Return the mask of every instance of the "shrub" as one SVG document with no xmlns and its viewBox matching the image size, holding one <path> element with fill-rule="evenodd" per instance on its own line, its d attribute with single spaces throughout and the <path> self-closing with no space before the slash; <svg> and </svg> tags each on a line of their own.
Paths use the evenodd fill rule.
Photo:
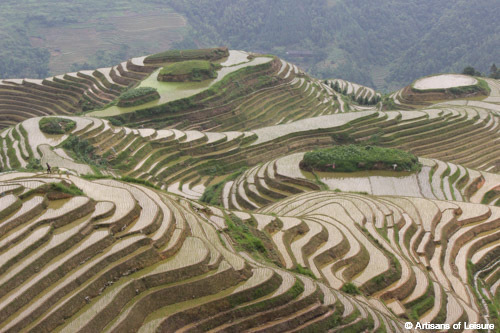
<svg viewBox="0 0 500 333">
<path fill-rule="evenodd" d="M 238 247 L 242 249 L 251 253 L 256 252 L 263 254 L 267 254 L 267 250 L 262 241 L 262 240 L 253 234 L 249 226 L 245 224 L 242 220 L 235 215 L 231 214 L 230 216 L 226 218 L 226 223 L 228 227 L 230 237 L 237 243 Z"/>
<path fill-rule="evenodd" d="M 76 136 L 70 135 L 69 138 L 62 143 L 62 147 L 67 150 L 71 151 L 78 160 L 87 164 L 94 166 L 103 167 L 107 165 L 107 161 L 100 156 L 95 153 L 95 147 L 90 144 L 88 140 L 82 139 Z"/>
<path fill-rule="evenodd" d="M 319 149 L 306 153 L 303 159 L 300 163 L 301 168 L 307 170 L 329 171 L 342 172 L 351 172 L 365 170 L 393 170 L 393 165 L 396 164 L 396 171 L 418 171 L 422 168 L 417 157 L 411 153 L 391 148 L 385 148 L 374 146 L 346 145 L 342 146 L 336 146 L 329 148 Z"/>
<path fill-rule="evenodd" d="M 157 92 L 157 89 L 152 87 L 140 87 L 138 88 L 130 89 L 126 91 L 120 95 L 120 99 L 134 99 L 152 93 Z"/>
<path fill-rule="evenodd" d="M 119 96 L 118 106 L 126 107 L 139 105 L 161 98 L 156 88 L 148 87 L 140 87 L 138 88 L 130 89 Z"/>
<path fill-rule="evenodd" d="M 43 170 L 40 159 L 32 158 L 30 159 L 29 160 L 27 166 L 26 164 L 26 169 L 31 170 Z"/>
<path fill-rule="evenodd" d="M 316 279 L 316 277 L 312 271 L 310 269 L 299 264 L 298 263 L 296 267 L 293 271 L 300 274 L 308 276 L 314 279 Z"/>
<path fill-rule="evenodd" d="M 71 131 L 76 127 L 76 123 L 72 120 L 63 118 L 55 117 L 43 117 L 39 122 L 39 127 L 42 132 L 49 134 L 63 134 L 67 133 Z"/>
<path fill-rule="evenodd" d="M 80 196 L 84 195 L 84 192 L 76 186 L 77 185 L 71 184 L 67 185 L 63 183 L 50 183 L 49 187 L 51 191 L 61 192 L 75 196 Z"/>
<path fill-rule="evenodd" d="M 358 295 L 361 294 L 357 286 L 350 282 L 346 282 L 341 288 L 342 291 L 348 294 L 354 295 Z"/>
<path fill-rule="evenodd" d="M 211 205 L 217 205 L 222 206 L 222 192 L 225 185 L 228 182 L 235 179 L 244 172 L 247 168 L 241 168 L 241 169 L 233 173 L 228 176 L 222 181 L 212 185 L 206 187 L 200 201 L 207 203 Z"/>
</svg>

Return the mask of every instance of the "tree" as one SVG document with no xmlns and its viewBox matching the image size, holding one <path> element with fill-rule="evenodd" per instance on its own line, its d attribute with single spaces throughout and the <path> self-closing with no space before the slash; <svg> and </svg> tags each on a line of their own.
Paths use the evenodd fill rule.
<svg viewBox="0 0 500 333">
<path fill-rule="evenodd" d="M 468 66 L 463 69 L 462 74 L 469 75 L 473 76 L 475 73 L 476 72 L 474 68 L 470 66 Z"/>
<path fill-rule="evenodd" d="M 339 81 L 335 81 L 334 87 L 333 88 L 336 92 L 340 92 L 340 86 L 338 82 Z"/>
<path fill-rule="evenodd" d="M 500 73 L 497 68 L 495 64 L 493 63 L 491 67 L 490 68 L 490 77 L 496 79 L 500 78 Z"/>
<path fill-rule="evenodd" d="M 471 66 L 466 66 L 462 72 L 462 74 L 473 76 L 482 76 L 481 73 Z"/>
</svg>

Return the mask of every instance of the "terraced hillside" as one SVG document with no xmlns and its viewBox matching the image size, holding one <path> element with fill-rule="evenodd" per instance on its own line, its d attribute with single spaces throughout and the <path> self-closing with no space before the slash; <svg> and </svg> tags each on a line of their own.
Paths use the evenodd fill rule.
<svg viewBox="0 0 500 333">
<path fill-rule="evenodd" d="M 350 173 L 308 172 L 300 169 L 299 164 L 303 157 L 304 153 L 293 153 L 247 169 L 233 181 L 226 183 L 226 192 L 223 203 L 226 208 L 245 209 L 257 209 L 295 194 L 323 189 L 327 189 L 339 192 L 348 192 L 375 195 L 392 195 L 421 198 L 500 205 L 500 194 L 497 189 L 500 184 L 500 175 L 492 173 L 466 168 L 453 163 L 448 163 L 437 160 L 421 158 L 420 162 L 424 164 L 420 172 L 367 171 Z"/>
<path fill-rule="evenodd" d="M 375 308 L 368 298 L 352 297 L 329 287 L 320 281 L 273 266 L 259 263 L 237 250 L 224 232 L 224 220 L 234 216 L 232 212 L 203 206 L 150 188 L 108 179 L 90 181 L 74 176 L 56 176 L 14 172 L 0 175 L 0 187 L 3 193 L 0 246 L 2 265 L 0 269 L 0 330 L 7 332 L 29 331 L 90 332 L 105 332 L 202 331 L 208 330 L 239 331 L 321 330 L 327 327 L 335 327 L 338 331 L 385 328 L 389 331 L 402 331 L 402 324 L 380 302 Z M 82 193 L 70 193 L 75 185 Z"/>
<path fill-rule="evenodd" d="M 250 167 L 267 162 L 277 156 L 346 141 L 376 144 L 408 150 L 422 157 L 435 159 L 423 172 L 432 173 L 435 179 L 424 182 L 433 184 L 432 195 L 421 194 L 425 197 L 439 199 L 469 197 L 478 190 L 468 186 L 473 183 L 483 185 L 482 178 L 495 179 L 491 185 L 484 185 L 488 191 L 496 187 L 498 179 L 489 174 L 500 171 L 499 140 L 497 103 L 466 101 L 467 105 L 440 104 L 428 109 L 409 111 L 363 111 L 321 116 L 244 132 L 235 131 L 209 132 L 171 129 L 159 130 L 141 128 L 137 129 L 113 126 L 109 121 L 88 117 L 73 117 L 78 126 L 70 133 L 63 135 L 46 135 L 39 130 L 39 118 L 31 118 L 0 133 L 0 143 L 4 149 L 0 153 L 0 163 L 4 170 L 28 165 L 31 158 L 40 159 L 42 166 L 46 163 L 82 174 L 95 172 L 72 152 L 62 149 L 69 136 L 88 142 L 95 147 L 96 155 L 107 162 L 101 173 L 139 178 L 176 193 L 183 192 L 190 198 L 199 198 L 207 186 L 222 180 L 219 176 L 228 175 L 244 167 Z M 464 193 L 451 193 L 449 177 Z M 427 176 L 423 173 L 418 177 L 422 183 Z M 414 187 L 415 191 L 427 191 Z M 331 187 L 343 189 L 341 185 Z M 375 193 L 370 190 L 362 189 L 370 193 Z"/>
<path fill-rule="evenodd" d="M 229 56 L 215 60 L 223 66 L 216 79 L 195 83 L 162 83 L 157 81 L 157 75 L 163 65 L 172 62 L 151 61 L 156 55 L 134 58 L 113 67 L 65 74 L 41 80 L 21 79 L 0 80 L 0 111 L 3 116 L 0 120 L 0 128 L 15 124 L 30 117 L 52 115 L 68 115 L 93 110 L 92 115 L 103 116 L 114 116 L 115 120 L 136 127 L 140 126 L 157 128 L 174 127 L 178 129 L 243 130 L 292 121 L 309 117 L 347 111 L 348 108 L 327 85 L 306 75 L 296 66 L 274 57 L 264 57 L 240 51 L 230 50 Z M 115 105 L 120 94 L 132 87 L 157 87 L 161 96 L 160 100 L 134 107 L 119 107 Z M 183 58 L 167 58 L 167 61 L 181 61 Z"/>
<path fill-rule="evenodd" d="M 404 321 L 450 324 L 462 322 L 500 325 L 498 316 L 500 297 L 500 133 L 500 85 L 497 79 L 481 82 L 481 95 L 454 95 L 442 90 L 439 100 L 402 105 L 396 111 L 374 91 L 343 80 L 316 81 L 279 58 L 217 49 L 167 53 L 130 60 L 121 68 L 142 74 L 110 93 L 102 108 L 81 116 L 73 115 L 87 90 L 74 91 L 73 112 L 58 104 L 65 114 L 39 102 L 47 113 L 28 114 L 35 99 L 26 98 L 27 114 L 4 121 L 0 141 L 0 332 L 172 332 L 176 331 L 273 332 L 404 332 Z M 402 149 L 417 155 L 423 167 L 417 172 L 377 170 L 347 173 L 304 171 L 299 167 L 305 151 L 341 144 L 372 145 Z M 159 82 L 156 77 L 166 57 L 194 57 L 219 62 L 218 76 L 210 82 Z M 127 89 L 134 100 L 141 91 L 157 93 L 161 98 L 128 108 L 119 107 L 115 99 Z M 32 96 L 26 81 L 1 85 L 18 88 L 16 96 Z M 434 79 L 422 78 L 414 85 L 432 94 Z M 47 134 L 47 124 L 66 123 L 64 134 Z M 16 97 L 7 93 L 6 109 L 17 110 Z M 86 74 L 102 78 L 112 75 L 99 70 Z M 81 80 L 82 72 L 63 80 Z M 47 82 L 30 82 L 40 88 Z M 151 87 L 131 91 L 129 87 Z"/>
<path fill-rule="evenodd" d="M 389 97 L 398 108 L 405 109 L 416 109 L 444 100 L 454 100 L 463 98 L 480 100 L 492 95 L 489 93 L 493 91 L 493 96 L 496 96 L 499 88 L 498 84 L 498 80 L 483 78 L 477 79 L 473 77 L 465 75 L 449 74 L 441 74 L 422 78 L 407 86 L 391 94 Z"/>
</svg>

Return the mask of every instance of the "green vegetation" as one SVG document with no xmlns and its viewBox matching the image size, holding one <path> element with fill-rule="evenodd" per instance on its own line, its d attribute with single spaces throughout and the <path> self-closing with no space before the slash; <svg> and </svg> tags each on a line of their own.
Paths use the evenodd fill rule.
<svg viewBox="0 0 500 333">
<path fill-rule="evenodd" d="M 482 74 L 474 68 L 470 66 L 468 66 L 463 69 L 462 74 L 473 76 L 482 76 Z"/>
<path fill-rule="evenodd" d="M 157 92 L 158 91 L 154 88 L 150 87 L 142 87 L 138 88 L 130 89 L 120 95 L 120 99 L 123 100 L 130 100 L 142 97 L 149 94 Z"/>
<path fill-rule="evenodd" d="M 190 93 L 187 97 L 176 99 L 166 103 L 155 106 L 137 110 L 132 112 L 111 116 L 124 124 L 133 126 L 133 122 L 147 118 L 156 118 L 148 125 L 154 128 L 168 125 L 162 122 L 166 120 L 157 117 L 164 117 L 169 118 L 170 114 L 180 113 L 196 106 L 200 98 L 208 99 L 224 92 L 226 99 L 230 100 L 239 96 L 245 92 L 247 87 L 243 85 L 238 85 L 234 88 L 228 90 L 228 86 L 248 76 L 260 71 L 266 70 L 271 66 L 271 62 L 267 62 L 258 65 L 246 66 L 228 74 L 207 88 L 205 86 L 198 91 Z M 264 80 L 260 83 L 265 86 L 273 81 L 273 77 L 268 75 L 259 77 Z M 258 89 L 260 86 L 252 87 L 252 89 Z M 252 140 L 251 136 L 244 139 Z"/>
<path fill-rule="evenodd" d="M 361 293 L 357 286 L 350 282 L 346 282 L 348 283 L 344 283 L 344 284 L 341 288 L 342 291 L 349 294 L 353 295 L 357 295 L 361 294 Z"/>
<path fill-rule="evenodd" d="M 232 240 L 236 243 L 236 248 L 241 251 L 246 251 L 255 255 L 278 262 L 276 255 L 270 241 L 265 234 L 257 230 L 255 226 L 255 222 L 251 220 L 250 222 L 245 223 L 240 218 L 233 214 L 228 215 L 230 216 L 226 216 L 227 231 Z"/>
<path fill-rule="evenodd" d="M 300 167 L 306 170 L 311 170 L 341 172 L 350 172 L 366 170 L 380 170 L 411 171 L 418 171 L 422 168 L 417 157 L 410 153 L 396 149 L 373 146 L 347 145 L 333 147 L 315 150 L 311 152 L 307 152 L 300 164 Z M 395 168 L 392 166 L 396 164 Z"/>
<path fill-rule="evenodd" d="M 0 14 L 0 78 L 42 78 L 71 71 L 113 66 L 134 56 L 162 51 L 172 46 L 172 42 L 182 40 L 184 20 L 178 15 L 173 13 L 171 7 L 164 3 L 141 0 L 133 1 L 112 0 L 105 2 L 94 0 L 78 3 L 66 1 L 56 3 L 49 0 L 43 0 L 32 2 L 23 0 L 2 2 Z M 167 19 L 170 24 L 164 24 Z M 143 30 L 149 30 L 146 35 Z"/>
<path fill-rule="evenodd" d="M 375 105 L 380 102 L 381 98 L 380 95 L 376 95 L 371 98 L 365 97 L 361 95 L 357 97 L 356 99 L 354 94 L 350 95 L 347 95 L 347 86 L 342 90 L 337 80 L 335 83 L 331 82 L 330 83 L 330 87 L 335 91 L 351 99 L 351 101 L 357 103 L 361 105 Z M 327 80 L 325 80 L 324 84 L 327 84 Z"/>
<path fill-rule="evenodd" d="M 252 2 L 241 0 L 175 0 L 171 5 L 177 11 L 186 16 L 192 27 L 186 41 L 203 45 L 226 45 L 234 49 L 261 50 L 267 53 L 275 54 L 299 65 L 313 75 L 322 78 L 340 77 L 361 84 L 372 86 L 376 84 L 378 89 L 393 90 L 398 86 L 404 86 L 416 78 L 439 72 L 456 72 L 462 69 L 466 63 L 473 63 L 485 73 L 493 62 L 497 61 L 498 37 L 500 29 L 496 23 L 498 19 L 491 8 L 496 8 L 495 0 L 485 0 L 479 5 L 467 1 L 449 2 L 428 2 L 410 3 L 406 1 L 390 0 L 375 2 L 354 2 L 346 0 L 329 1 L 315 0 L 306 2 L 295 0 L 285 2 Z M 447 52 L 447 57 L 442 57 L 443 52 Z"/>
<path fill-rule="evenodd" d="M 77 160 L 95 167 L 103 167 L 107 166 L 107 161 L 100 156 L 95 153 L 96 148 L 89 143 L 87 139 L 82 139 L 77 136 L 70 135 L 68 139 L 67 139 L 61 144 L 63 148 L 71 152 L 76 159 Z"/>
<path fill-rule="evenodd" d="M 483 76 L 481 72 L 477 71 L 474 67 L 470 66 L 468 66 L 463 69 L 462 74 L 473 76 Z M 490 73 L 488 77 L 495 79 L 500 79 L 500 72 L 494 62 L 490 67 L 489 71 Z"/>
<path fill-rule="evenodd" d="M 127 107 L 140 105 L 161 98 L 156 88 L 150 87 L 140 87 L 138 88 L 130 89 L 120 95 L 117 105 L 123 107 Z"/>
<path fill-rule="evenodd" d="M 34 47 L 30 40 L 30 29 L 9 15 L 4 15 L 10 12 L 6 9 L 9 5 L 5 4 L 0 12 L 0 78 L 44 78 L 49 76 L 49 65 L 50 53 L 47 49 L 40 47 Z M 18 12 L 16 16 L 26 15 L 25 8 L 23 11 Z"/>
<path fill-rule="evenodd" d="M 500 188 L 495 188 L 486 192 L 483 197 L 481 201 L 482 204 L 488 204 L 490 203 L 499 196 L 500 196 Z"/>
<path fill-rule="evenodd" d="M 198 49 L 176 50 L 169 50 L 149 56 L 145 59 L 145 63 L 174 62 L 189 60 L 217 60 L 229 56 L 228 48 L 210 48 L 208 49 Z"/>
<path fill-rule="evenodd" d="M 47 185 L 49 191 L 61 192 L 75 196 L 80 196 L 84 195 L 84 192 L 75 185 L 72 183 L 68 185 L 66 183 L 60 182 L 62 183 L 51 183 Z"/>
<path fill-rule="evenodd" d="M 206 187 L 202 196 L 200 199 L 201 202 L 207 203 L 211 205 L 215 205 L 222 206 L 222 193 L 224 186 L 227 182 L 235 179 L 246 170 L 243 168 L 236 172 L 235 172 L 227 177 L 222 181 L 212 185 Z"/>
<path fill-rule="evenodd" d="M 6 3 L 0 14 L 2 37 L 0 41 L 0 78 L 29 77 L 41 78 L 49 76 L 49 59 L 53 74 L 59 74 L 71 67 L 71 71 L 115 65 L 135 54 L 146 54 L 168 49 L 172 40 L 176 40 L 173 46 L 179 48 L 215 45 L 226 45 L 236 49 L 259 50 L 277 55 L 300 65 L 313 75 L 323 77 L 342 77 L 357 83 L 373 86 L 377 84 L 379 89 L 405 85 L 418 77 L 438 72 L 460 71 L 466 64 L 472 64 L 486 74 L 497 54 L 499 29 L 496 22 L 495 0 L 485 0 L 479 5 L 464 1 L 456 3 L 409 3 L 396 0 L 356 3 L 345 0 L 331 1 L 313 0 L 306 3 L 296 0 L 285 3 L 218 0 L 173 0 L 167 4 L 186 18 L 190 27 L 184 31 L 176 27 L 145 33 L 123 33 L 120 27 L 127 12 L 140 16 L 153 11 L 157 14 L 168 12 L 169 8 L 161 1 L 126 1 L 112 0 L 105 2 L 90 0 L 83 3 L 42 1 L 30 2 L 30 12 L 25 11 L 27 0 Z M 84 60 L 70 55 L 57 55 L 69 50 L 72 43 L 84 49 Z M 75 35 L 84 31 L 86 39 L 70 41 L 57 35 Z M 134 20 L 128 25 L 148 24 L 147 16 L 143 22 Z M 168 58 L 176 55 L 174 51 L 164 54 Z M 150 58 L 162 60 L 161 53 Z M 441 56 L 444 51 L 449 51 L 446 58 Z"/>
<path fill-rule="evenodd" d="M 411 310 L 409 314 L 410 319 L 414 320 L 418 320 L 420 316 L 433 307 L 434 303 L 434 291 L 432 283 L 429 283 L 425 293 L 421 296 L 415 300 L 405 305 L 407 309 Z"/>
<path fill-rule="evenodd" d="M 102 50 L 97 50 L 93 55 L 89 56 L 87 60 L 83 62 L 76 62 L 72 63 L 69 69 L 70 71 L 74 72 L 82 70 L 94 70 L 98 68 L 109 67 L 114 66 L 122 61 L 123 61 L 134 56 L 130 46 L 126 44 L 121 44 L 118 50 L 112 50 L 108 49 Z"/>
<path fill-rule="evenodd" d="M 41 163 L 40 159 L 32 158 L 30 159 L 29 160 L 27 166 L 26 164 L 26 169 L 31 170 L 37 171 L 42 170 L 44 169 L 41 164 Z"/>
<path fill-rule="evenodd" d="M 168 82 L 201 81 L 205 79 L 216 78 L 217 74 L 216 70 L 221 68 L 221 64 L 216 64 L 203 60 L 189 60 L 171 64 L 162 68 L 158 75 L 158 80 Z"/>
<path fill-rule="evenodd" d="M 17 155 L 13 146 L 13 143 L 9 136 L 5 136 L 5 141 L 7 145 L 7 156 L 9 160 L 11 169 L 16 169 L 20 167 L 21 166 L 20 162 L 17 157 Z"/>
<path fill-rule="evenodd" d="M 263 254 L 267 251 L 262 241 L 251 233 L 249 228 L 241 219 L 233 214 L 226 218 L 226 222 L 227 224 L 230 237 L 237 243 L 240 248 L 246 251 L 251 252 L 259 252 Z"/>
<path fill-rule="evenodd" d="M 124 176 L 118 179 L 119 180 L 124 181 L 126 182 L 138 184 L 150 187 L 159 190 L 159 188 L 150 182 L 142 179 L 139 179 L 128 176 Z"/>
<path fill-rule="evenodd" d="M 64 182 L 58 182 L 48 183 L 40 186 L 36 188 L 23 193 L 22 198 L 26 198 L 36 193 L 48 193 L 53 192 L 64 193 L 73 196 L 81 196 L 85 195 L 83 191 L 72 183 L 68 183 Z"/>
<path fill-rule="evenodd" d="M 63 118 L 55 117 L 43 117 L 39 122 L 39 127 L 42 132 L 49 134 L 63 134 L 67 133 L 71 131 L 76 127 L 76 123 L 72 120 Z"/>
<path fill-rule="evenodd" d="M 489 77 L 495 79 L 500 79 L 500 72 L 494 62 L 490 68 L 490 73 Z"/>
<path fill-rule="evenodd" d="M 294 270 L 293 271 L 300 274 L 308 276 L 314 279 L 316 279 L 316 277 L 312 271 L 310 269 L 299 264 L 298 263 Z"/>
<path fill-rule="evenodd" d="M 12 204 L 7 207 L 2 207 L 2 209 L 0 211 L 0 219 L 3 219 L 11 214 L 17 210 L 22 206 L 22 202 L 21 200 L 17 200 L 16 202 Z"/>
</svg>

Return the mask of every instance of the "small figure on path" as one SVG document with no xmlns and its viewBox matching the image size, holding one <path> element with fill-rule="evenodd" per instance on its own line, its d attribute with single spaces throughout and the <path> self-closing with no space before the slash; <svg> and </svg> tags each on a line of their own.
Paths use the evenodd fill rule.
<svg viewBox="0 0 500 333">
<path fill-rule="evenodd" d="M 393 164 L 392 166 L 394 171 L 396 171 L 397 165 L 398 164 Z"/>
<path fill-rule="evenodd" d="M 46 162 L 47 169 L 47 173 L 50 174 L 51 174 L 51 168 L 49 164 L 47 163 Z"/>
</svg>

